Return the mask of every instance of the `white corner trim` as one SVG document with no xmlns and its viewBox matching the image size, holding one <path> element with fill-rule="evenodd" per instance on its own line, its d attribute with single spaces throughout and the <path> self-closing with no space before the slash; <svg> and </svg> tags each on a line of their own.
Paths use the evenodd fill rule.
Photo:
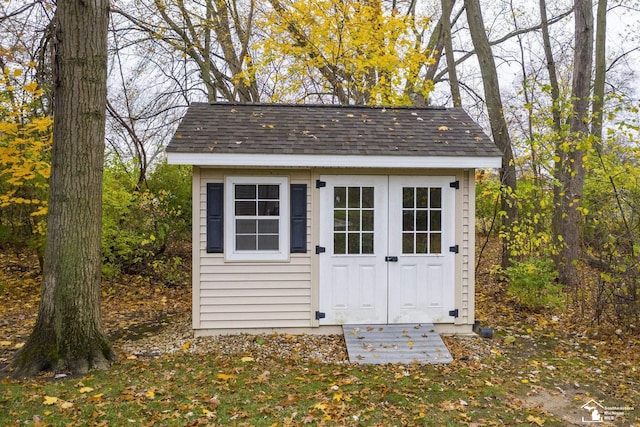
<svg viewBox="0 0 640 427">
<path fill-rule="evenodd" d="M 262 167 L 324 167 L 379 168 L 448 168 L 452 169 L 473 168 L 501 168 L 502 158 L 498 156 L 475 157 L 471 156 L 412 156 L 354 155 L 308 155 L 286 154 L 263 154 L 193 153 L 184 153 L 168 152 L 168 163 L 201 166 L 214 166 L 223 167 L 227 166 Z"/>
</svg>

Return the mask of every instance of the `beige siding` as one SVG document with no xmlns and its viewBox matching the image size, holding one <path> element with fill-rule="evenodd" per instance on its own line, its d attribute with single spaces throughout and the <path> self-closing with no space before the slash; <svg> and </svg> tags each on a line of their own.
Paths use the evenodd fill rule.
<svg viewBox="0 0 640 427">
<path fill-rule="evenodd" d="M 460 275 L 460 303 L 459 307 L 460 312 L 460 316 L 457 323 L 472 324 L 474 320 L 474 274 L 475 270 L 474 253 L 475 238 L 474 237 L 475 211 L 474 207 L 475 193 L 475 172 L 467 170 L 463 172 L 461 182 L 461 205 L 457 207 L 462 210 L 462 219 L 459 227 L 462 241 L 461 250 L 461 257 L 462 264 L 457 273 Z"/>
<path fill-rule="evenodd" d="M 311 215 L 311 180 L 309 171 L 285 170 L 271 171 L 220 170 L 201 168 L 199 179 L 199 194 L 193 198 L 199 200 L 198 217 L 194 222 L 197 238 L 194 242 L 196 256 L 194 260 L 194 272 L 197 276 L 194 281 L 194 321 L 195 329 L 282 328 L 311 327 L 311 250 L 306 254 L 291 254 L 289 261 L 266 262 L 226 261 L 224 254 L 206 254 L 206 183 L 211 182 L 223 182 L 226 176 L 268 175 L 289 177 L 289 183 L 306 183 L 308 187 L 308 219 Z M 310 221 L 307 222 L 307 246 L 311 249 L 310 228 Z M 195 325 L 196 310 L 198 321 Z"/>
</svg>

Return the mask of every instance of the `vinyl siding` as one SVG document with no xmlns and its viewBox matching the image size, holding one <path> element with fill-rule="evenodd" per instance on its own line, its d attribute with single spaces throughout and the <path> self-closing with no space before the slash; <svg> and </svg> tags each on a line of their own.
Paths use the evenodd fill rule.
<svg viewBox="0 0 640 427">
<path fill-rule="evenodd" d="M 283 328 L 311 327 L 311 259 L 310 250 L 305 254 L 291 254 L 288 261 L 260 262 L 244 261 L 227 261 L 224 254 L 206 254 L 206 183 L 211 182 L 224 182 L 225 176 L 269 176 L 287 176 L 290 184 L 296 183 L 307 184 L 307 242 L 310 249 L 311 187 L 310 171 L 283 170 L 275 171 L 222 170 L 202 168 L 199 171 L 199 195 L 193 195 L 199 206 L 196 226 L 198 232 L 193 235 L 197 237 L 197 257 L 194 262 L 194 299 L 194 329 L 202 329 Z"/>
</svg>

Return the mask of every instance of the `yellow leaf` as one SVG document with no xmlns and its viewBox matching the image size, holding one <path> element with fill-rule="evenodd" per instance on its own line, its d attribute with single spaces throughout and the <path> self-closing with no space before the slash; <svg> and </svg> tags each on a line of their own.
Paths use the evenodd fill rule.
<svg viewBox="0 0 640 427">
<path fill-rule="evenodd" d="M 22 348 L 25 344 L 26 343 L 18 343 L 16 344 L 15 344 L 13 348 L 18 349 Z"/>
<path fill-rule="evenodd" d="M 529 382 L 529 380 L 527 379 L 523 379 L 520 381 L 524 384 L 530 383 Z"/>
<path fill-rule="evenodd" d="M 72 408 L 74 404 L 71 402 L 65 401 L 59 406 L 63 409 L 68 409 Z"/>
<path fill-rule="evenodd" d="M 81 393 L 86 393 L 94 391 L 95 390 L 91 387 L 83 387 L 79 389 L 80 394 Z"/>
<path fill-rule="evenodd" d="M 235 377 L 233 376 L 235 375 L 220 373 L 218 375 L 217 373 L 217 378 L 223 380 L 223 381 L 227 381 Z"/>
<path fill-rule="evenodd" d="M 155 396 L 155 392 L 153 390 L 149 390 L 146 394 L 146 397 L 150 398 L 154 398 Z"/>
<path fill-rule="evenodd" d="M 188 350 L 190 348 L 191 344 L 192 343 L 188 341 L 186 342 L 182 345 L 182 349 L 184 350 Z"/>
<path fill-rule="evenodd" d="M 130 355 L 126 358 L 129 360 L 136 360 L 138 357 L 135 355 Z"/>
<path fill-rule="evenodd" d="M 44 412 L 44 415 L 47 416 L 51 415 L 53 412 L 48 410 Z"/>
<path fill-rule="evenodd" d="M 539 426 L 541 426 L 544 424 L 545 420 L 539 417 L 534 417 L 533 415 L 530 415 L 527 417 L 527 421 L 534 423 Z"/>
<path fill-rule="evenodd" d="M 343 397 L 344 396 L 340 393 L 335 393 L 332 398 L 335 401 L 341 401 Z"/>
<path fill-rule="evenodd" d="M 254 358 L 249 356 L 244 356 L 246 357 L 242 357 L 241 360 L 243 362 L 252 362 L 256 360 Z"/>
<path fill-rule="evenodd" d="M 447 126 L 443 125 L 441 126 L 439 126 L 438 129 L 440 131 L 447 131 L 450 129 Z"/>
<path fill-rule="evenodd" d="M 413 341 L 409 341 L 406 343 L 410 346 L 413 346 L 414 344 L 414 342 Z"/>
<path fill-rule="evenodd" d="M 12 342 L 8 341 L 0 341 L 0 346 L 9 346 L 13 343 Z"/>
<path fill-rule="evenodd" d="M 53 405 L 58 402 L 59 399 L 57 397 L 45 396 L 44 399 L 43 404 L 46 405 Z"/>
<path fill-rule="evenodd" d="M 327 408 L 327 404 L 323 403 L 317 403 L 314 405 L 314 409 L 318 409 L 323 411 Z"/>
</svg>

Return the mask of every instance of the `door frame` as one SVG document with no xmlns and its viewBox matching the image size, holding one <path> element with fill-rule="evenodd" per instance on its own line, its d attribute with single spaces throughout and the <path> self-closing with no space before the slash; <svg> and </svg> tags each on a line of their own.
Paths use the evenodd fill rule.
<svg viewBox="0 0 640 427">
<path fill-rule="evenodd" d="M 392 299 L 390 274 L 394 274 L 392 263 L 385 262 L 384 258 L 390 254 L 391 223 L 395 220 L 391 217 L 391 189 L 393 181 L 404 182 L 424 182 L 424 186 L 439 186 L 445 191 L 449 190 L 449 183 L 457 179 L 456 174 L 438 175 L 411 175 L 379 174 L 355 175 L 326 173 L 317 175 L 318 180 L 326 182 L 326 188 L 320 188 L 317 193 L 318 217 L 317 223 L 319 246 L 324 247 L 325 252 L 318 254 L 317 270 L 318 284 L 318 306 L 320 312 L 325 312 L 326 318 L 316 315 L 319 325 L 335 325 L 345 323 L 344 319 L 335 319 L 328 313 L 329 307 L 326 303 L 325 289 L 327 274 L 326 268 L 331 262 L 327 260 L 333 253 L 333 248 L 327 247 L 333 244 L 333 224 L 326 225 L 333 219 L 333 213 L 327 221 L 328 210 L 333 209 L 333 186 L 338 185 L 360 184 L 370 179 L 383 180 L 386 191 L 384 215 L 388 219 L 384 231 L 387 235 L 387 244 L 385 248 L 374 255 L 377 261 L 386 271 L 386 289 L 385 308 L 386 314 L 383 319 L 373 319 L 377 323 L 386 323 L 391 320 L 389 312 L 389 305 Z M 458 300 L 457 289 L 456 269 L 458 264 L 455 254 L 448 254 L 449 247 L 454 245 L 457 229 L 455 224 L 459 217 L 456 191 L 452 190 L 448 197 L 448 209 L 454 210 L 447 212 L 446 206 L 443 206 L 443 219 L 447 218 L 449 232 L 442 242 L 443 250 L 442 254 L 448 258 L 444 271 L 450 294 L 447 303 L 451 307 L 441 307 L 440 314 L 448 314 L 449 310 L 454 308 Z M 437 322 L 455 323 L 455 318 L 441 315 L 432 317 Z M 425 321 L 415 316 L 404 316 L 398 319 L 400 323 Z M 377 217 L 380 210 L 380 203 L 375 206 Z M 373 323 L 364 320 L 354 323 Z"/>
</svg>

